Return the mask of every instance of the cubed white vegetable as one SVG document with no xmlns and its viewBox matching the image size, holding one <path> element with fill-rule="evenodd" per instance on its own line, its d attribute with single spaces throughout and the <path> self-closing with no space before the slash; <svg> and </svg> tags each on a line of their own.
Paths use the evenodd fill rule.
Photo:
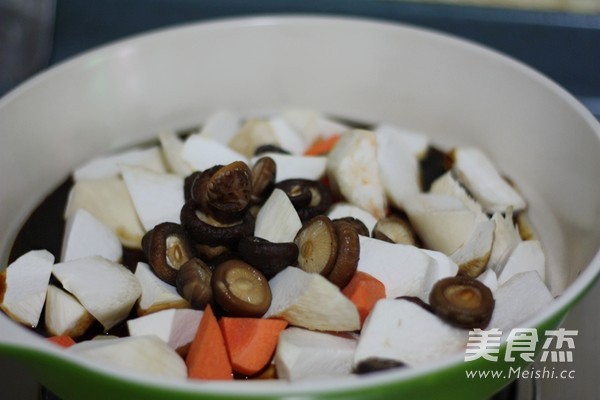
<svg viewBox="0 0 600 400">
<path fill-rule="evenodd" d="M 313 273 L 308 273 L 296 267 L 287 267 L 269 281 L 272 293 L 272 299 L 270 307 L 264 315 L 264 318 L 276 317 L 285 319 L 292 325 L 314 330 L 329 331 L 352 331 L 360 329 L 360 323 L 358 311 L 352 302 L 341 293 L 340 289 L 321 275 Z"/>
<path fill-rule="evenodd" d="M 471 210 L 476 213 L 482 213 L 482 206 L 470 196 L 454 176 L 450 170 L 436 179 L 431 185 L 429 193 L 440 195 L 445 195 L 455 197 L 459 199 Z"/>
<path fill-rule="evenodd" d="M 65 218 L 69 218 L 77 209 L 84 209 L 112 230 L 117 235 L 124 246 L 136 249 L 141 248 L 141 240 L 145 231 L 138 217 L 126 185 L 122 179 L 118 178 L 82 180 L 75 183 L 70 192 L 65 212 Z"/>
<path fill-rule="evenodd" d="M 498 328 L 506 335 L 510 330 L 517 327 L 522 327 L 519 324 L 536 315 L 553 300 L 552 295 L 536 271 L 530 271 L 514 275 L 494 292 L 495 306 L 490 323 L 486 329 Z"/>
<path fill-rule="evenodd" d="M 73 294 L 86 309 L 104 326 L 106 331 L 126 318 L 135 303 L 141 294 L 141 287 L 134 275 L 124 266 L 98 256 L 92 256 L 55 264 L 52 271 L 53 275 L 61 282 L 65 290 Z"/>
<path fill-rule="evenodd" d="M 512 210 L 509 209 L 504 217 L 503 213 L 495 212 L 491 220 L 495 222 L 494 236 L 491 255 L 487 265 L 497 273 L 501 272 L 509 257 L 518 244 L 522 241 L 519 231 L 516 225 L 513 221 L 513 215 Z"/>
<path fill-rule="evenodd" d="M 523 241 L 517 244 L 498 276 L 498 280 L 500 285 L 509 280 L 512 276 L 529 271 L 536 271 L 544 282 L 545 278 L 545 256 L 541 244 L 538 240 L 529 240 L 527 241 Z"/>
<path fill-rule="evenodd" d="M 165 160 L 169 172 L 179 175 L 184 177 L 190 175 L 193 171 L 190 165 L 182 158 L 183 145 L 183 141 L 174 131 L 164 131 L 159 134 L 159 139 Z"/>
<path fill-rule="evenodd" d="M 326 138 L 336 134 L 341 134 L 349 130 L 348 126 L 339 122 L 327 118 L 317 111 L 309 109 L 289 109 L 283 112 L 282 116 L 290 126 L 302 135 L 306 143 L 310 144 L 321 138 Z"/>
<path fill-rule="evenodd" d="M 367 228 L 369 232 L 372 232 L 378 220 L 371 214 L 363 209 L 346 202 L 338 202 L 333 205 L 328 212 L 327 216 L 332 220 L 337 218 L 352 217 L 357 219 L 364 223 Z"/>
<path fill-rule="evenodd" d="M 408 147 L 404 139 L 395 132 L 387 130 L 382 130 L 376 134 L 377 144 L 377 158 L 381 180 L 387 196 L 391 203 L 398 208 L 403 209 L 404 199 L 420 192 L 420 173 L 418 161 L 416 157 Z"/>
<path fill-rule="evenodd" d="M 303 154 L 309 144 L 304 139 L 304 137 L 290 126 L 283 117 L 274 117 L 269 120 L 280 147 L 288 151 L 293 154 L 299 155 Z"/>
<path fill-rule="evenodd" d="M 449 256 L 461 269 L 462 273 L 473 277 L 478 275 L 484 269 L 488 262 L 491 252 L 493 241 L 494 229 L 495 223 L 490 220 L 486 220 L 477 223 L 475 227 L 463 245 Z"/>
<path fill-rule="evenodd" d="M 422 294 L 418 296 L 425 302 L 429 304 L 429 296 L 434 285 L 440 280 L 449 277 L 456 276 L 458 269 L 458 265 L 448 256 L 440 252 L 429 250 L 422 250 L 434 261 L 431 262 L 424 280 Z"/>
<path fill-rule="evenodd" d="M 204 311 L 189 309 L 167 309 L 126 321 L 130 336 L 156 335 L 170 346 L 174 350 L 191 343 L 194 338 Z"/>
<path fill-rule="evenodd" d="M 467 208 L 460 199 L 450 196 L 425 193 L 407 198 L 404 203 L 404 209 L 408 216 L 411 224 L 428 248 L 450 255 L 466 242 L 470 236 L 476 224 L 477 214 Z"/>
<path fill-rule="evenodd" d="M 452 169 L 458 179 L 468 190 L 483 207 L 485 211 L 489 213 L 498 212 L 504 212 L 511 207 L 515 211 L 523 210 L 526 206 L 525 200 L 521 196 L 499 173 L 490 159 L 480 150 L 476 148 L 458 148 L 454 150 L 454 163 Z"/>
<path fill-rule="evenodd" d="M 5 276 L 0 278 L 5 280 L 5 286 L 3 296 L 0 296 L 0 308 L 4 311 L 16 321 L 31 327 L 36 327 L 39 321 L 42 310 L 45 302 L 46 294 L 52 269 L 54 262 L 54 256 L 46 250 L 33 250 L 24 254 L 8 265 L 7 269 L 0 273 Z"/>
<path fill-rule="evenodd" d="M 167 344 L 155 335 L 129 337 L 87 341 L 75 344 L 65 351 L 76 354 L 109 367 L 124 371 L 138 373 L 150 377 L 160 377 L 184 380 L 187 376 L 187 368 L 183 359 Z"/>
<path fill-rule="evenodd" d="M 120 175 L 120 165 L 132 165 L 141 166 L 156 172 L 167 172 L 160 149 L 157 145 L 146 149 L 140 149 L 138 148 L 106 156 L 96 158 L 88 162 L 84 165 L 76 169 L 73 173 L 74 180 L 77 181 L 86 179 L 98 179 L 115 178 Z"/>
<path fill-rule="evenodd" d="M 424 158 L 429 148 L 429 139 L 425 134 L 390 124 L 379 124 L 374 130 L 375 134 L 393 135 L 398 137 L 404 143 L 404 147 L 408 149 L 413 155 L 419 159 Z"/>
<path fill-rule="evenodd" d="M 209 116 L 203 125 L 200 133 L 204 136 L 218 141 L 224 145 L 228 144 L 233 136 L 241 129 L 241 118 L 230 110 L 223 109 L 217 111 Z"/>
<path fill-rule="evenodd" d="M 183 299 L 178 293 L 175 287 L 163 281 L 157 277 L 148 264 L 139 261 L 135 271 L 135 275 L 141 287 L 141 294 L 137 306 L 139 315 L 143 315 L 155 312 L 167 308 L 176 308 L 189 307 L 188 302 Z"/>
<path fill-rule="evenodd" d="M 248 158 L 237 152 L 226 145 L 212 138 L 206 137 L 201 134 L 193 134 L 188 137 L 184 143 L 182 154 L 183 159 L 190 165 L 192 169 L 202 171 L 217 165 L 226 165 L 236 161 L 242 161 L 248 163 Z"/>
<path fill-rule="evenodd" d="M 386 289 L 386 296 L 392 298 L 400 296 L 419 296 L 423 294 L 425 280 L 433 260 L 422 250 L 414 246 L 391 243 L 359 235 L 360 255 L 357 270 L 370 274 L 383 283 Z"/>
<path fill-rule="evenodd" d="M 101 256 L 110 260 L 118 262 L 122 259 L 122 245 L 117 235 L 107 226 L 101 222 L 84 209 L 78 209 L 67 219 L 63 238 L 61 256 L 61 261 L 68 261 L 73 259 L 95 255 Z"/>
<path fill-rule="evenodd" d="M 268 152 L 252 158 L 251 163 L 253 165 L 261 158 L 267 156 L 272 158 L 275 162 L 277 166 L 276 179 L 276 183 L 289 179 L 301 179 L 318 180 L 325 175 L 327 162 L 327 158 L 320 156 L 311 156 L 291 155 Z"/>
<path fill-rule="evenodd" d="M 369 212 L 377 219 L 385 217 L 386 197 L 382 182 L 380 177 L 377 159 L 377 141 L 374 132 L 363 130 L 353 130 L 343 134 L 328 156 L 327 161 L 327 172 L 334 189 L 340 193 L 347 201 Z"/>
<path fill-rule="evenodd" d="M 95 320 L 95 319 L 79 302 L 76 298 L 63 290 L 53 285 L 49 285 L 47 292 L 44 316 L 46 329 L 50 335 L 54 335 L 58 336 L 65 335 L 69 336 L 73 338 L 77 338 L 84 334 Z"/>
<path fill-rule="evenodd" d="M 358 343 L 354 360 L 355 365 L 370 358 L 377 358 L 397 360 L 409 366 L 414 366 L 438 359 L 451 354 L 464 352 L 468 338 L 468 331 L 455 328 L 446 323 L 430 312 L 411 302 L 403 300 L 384 299 L 377 302 L 374 308 L 365 322 Z"/>
<path fill-rule="evenodd" d="M 278 377 L 291 381 L 296 381 L 306 379 L 325 379 L 338 376 L 351 375 L 354 355 L 357 343 L 356 339 L 327 333 L 318 332 L 292 327 L 285 330 L 280 334 L 274 359 Z"/>
<path fill-rule="evenodd" d="M 256 218 L 254 235 L 272 242 L 279 243 L 292 242 L 298 231 L 302 228 L 302 223 L 297 212 L 285 192 L 280 189 L 275 189 L 260 210 Z"/>
<path fill-rule="evenodd" d="M 178 175 L 153 172 L 142 167 L 122 166 L 122 173 L 123 177 L 139 218 L 146 231 L 153 229 L 157 225 L 164 222 L 180 223 L 180 213 L 185 201 L 184 198 L 184 179 Z"/>
</svg>

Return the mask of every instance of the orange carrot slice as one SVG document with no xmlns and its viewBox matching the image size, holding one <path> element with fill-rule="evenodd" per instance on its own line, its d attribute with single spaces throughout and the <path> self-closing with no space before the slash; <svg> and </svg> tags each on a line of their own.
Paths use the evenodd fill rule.
<svg viewBox="0 0 600 400">
<path fill-rule="evenodd" d="M 192 379 L 211 380 L 232 380 L 233 378 L 231 365 L 228 356 L 223 336 L 216 318 L 209 304 L 204 311 L 204 312 L 194 339 L 189 349 L 186 359 L 186 363 L 188 370 L 188 377 Z"/>
<path fill-rule="evenodd" d="M 377 301 L 386 297 L 384 284 L 380 281 L 371 275 L 361 271 L 357 271 L 350 282 L 343 288 L 342 293 L 348 298 L 349 298 L 356 307 L 359 313 L 361 326 L 372 309 Z"/>
<path fill-rule="evenodd" d="M 47 340 L 56 344 L 62 347 L 67 348 L 75 344 L 76 343 L 73 338 L 67 335 L 59 335 L 57 336 L 52 336 L 47 338 Z"/>
<path fill-rule="evenodd" d="M 237 373 L 248 375 L 254 375 L 263 369 L 272 359 L 278 340 L 280 332 L 284 330 L 288 323 L 284 320 L 275 319 L 241 318 L 223 317 L 219 322 L 224 338 L 233 369 Z"/>
<path fill-rule="evenodd" d="M 309 156 L 315 156 L 324 155 L 330 152 L 339 140 L 341 136 L 340 134 L 334 134 L 324 138 L 320 138 L 315 141 L 304 153 L 304 155 Z"/>
</svg>

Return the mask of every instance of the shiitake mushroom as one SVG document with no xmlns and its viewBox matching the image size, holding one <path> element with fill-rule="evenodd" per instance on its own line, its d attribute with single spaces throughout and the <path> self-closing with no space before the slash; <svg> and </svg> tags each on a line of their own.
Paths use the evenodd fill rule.
<svg viewBox="0 0 600 400">
<path fill-rule="evenodd" d="M 252 172 L 246 163 L 241 161 L 237 161 L 224 166 L 218 165 L 206 170 L 193 181 L 191 189 L 192 198 L 197 204 L 199 209 L 205 213 L 210 215 L 218 221 L 222 223 L 231 223 L 240 220 L 250 204 L 252 188 Z"/>
<path fill-rule="evenodd" d="M 318 215 L 323 214 L 330 208 L 333 200 L 332 192 L 322 182 L 308 179 L 289 179 L 277 183 L 276 187 L 283 190 L 288 195 L 302 222 L 305 222 Z"/>
<path fill-rule="evenodd" d="M 353 225 L 359 235 L 369 237 L 370 233 L 366 225 L 360 220 L 356 218 L 349 216 L 345 217 L 342 217 L 331 220 L 335 223 L 337 221 L 342 221 L 350 223 Z"/>
<path fill-rule="evenodd" d="M 389 369 L 396 368 L 404 367 L 407 365 L 402 362 L 398 360 L 392 359 L 382 358 L 376 357 L 372 357 L 359 362 L 354 368 L 354 373 L 361 375 L 364 374 L 387 370 Z"/>
<path fill-rule="evenodd" d="M 254 155 L 257 156 L 267 153 L 273 153 L 289 155 L 291 154 L 290 152 L 277 145 L 273 144 L 265 144 L 258 146 L 255 150 Z"/>
<path fill-rule="evenodd" d="M 338 243 L 338 249 L 335 262 L 331 271 L 327 276 L 328 280 L 330 281 L 341 289 L 345 287 L 350 281 L 356 272 L 360 255 L 360 246 L 358 233 L 353 224 L 345 221 L 338 220 L 333 222 L 334 227 Z"/>
<path fill-rule="evenodd" d="M 255 218 L 249 213 L 244 214 L 241 220 L 235 222 L 230 224 L 222 224 L 215 220 L 198 209 L 194 201 L 188 201 L 183 205 L 180 216 L 182 225 L 185 228 L 192 240 L 198 243 L 214 246 L 234 244 L 244 237 L 251 235 L 254 231 Z"/>
<path fill-rule="evenodd" d="M 272 296 L 270 287 L 266 277 L 258 270 L 242 260 L 232 259 L 219 264 L 213 273 L 211 282 L 214 299 L 224 312 L 230 315 L 238 317 L 261 317 L 268 309 L 271 303 Z"/>
<path fill-rule="evenodd" d="M 165 222 L 156 226 L 145 234 L 142 240 L 142 247 L 145 256 L 156 275 L 162 280 L 174 286 L 178 271 L 188 260 L 194 257 L 194 253 L 192 244 L 185 230 L 181 225 L 169 222 Z"/>
<path fill-rule="evenodd" d="M 263 157 L 256 161 L 252 169 L 252 177 L 251 200 L 252 204 L 258 205 L 264 203 L 275 187 L 275 183 L 277 168 L 275 161 L 270 157 Z"/>
<path fill-rule="evenodd" d="M 269 279 L 285 268 L 296 263 L 299 252 L 298 246 L 294 242 L 284 243 L 276 243 L 254 236 L 248 236 L 239 241 L 237 249 L 240 257 L 245 261 L 262 272 Z"/>
<path fill-rule="evenodd" d="M 212 300 L 213 296 L 211 283 L 212 277 L 212 272 L 208 265 L 198 258 L 192 258 L 182 265 L 177 274 L 175 285 L 178 293 L 186 300 L 187 300 L 194 309 L 203 310 Z"/>
<path fill-rule="evenodd" d="M 327 277 L 334 267 L 338 252 L 338 237 L 334 226 L 331 220 L 327 217 L 323 215 L 319 215 L 306 222 L 296 235 L 294 242 L 298 247 L 299 251 L 298 260 L 298 266 L 303 270 L 310 273 L 318 273 Z"/>
<path fill-rule="evenodd" d="M 417 243 L 416 237 L 411 226 L 407 221 L 395 215 L 390 215 L 390 216 L 379 219 L 373 229 L 372 237 L 381 240 L 392 243 L 411 245 L 415 246 Z"/>
<path fill-rule="evenodd" d="M 494 308 L 495 302 L 491 290 L 478 280 L 464 276 L 456 276 L 442 279 L 435 284 L 430 294 L 429 302 L 435 314 L 448 323 L 459 328 L 470 329 L 478 328 L 483 329 L 487 326 L 491 318 Z"/>
</svg>

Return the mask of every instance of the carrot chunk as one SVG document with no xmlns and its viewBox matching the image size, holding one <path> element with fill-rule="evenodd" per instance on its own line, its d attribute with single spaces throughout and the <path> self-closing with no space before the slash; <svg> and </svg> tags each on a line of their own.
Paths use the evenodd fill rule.
<svg viewBox="0 0 600 400">
<path fill-rule="evenodd" d="M 216 318 L 209 304 L 204 311 L 204 312 L 194 339 L 191 344 L 185 361 L 188 369 L 188 377 L 192 379 L 213 380 L 233 380 L 232 368 L 228 356 L 223 336 Z"/>
<path fill-rule="evenodd" d="M 350 282 L 343 288 L 342 293 L 348 298 L 349 298 L 356 307 L 359 313 L 361 326 L 375 305 L 377 301 L 386 297 L 384 284 L 380 281 L 371 275 L 361 271 L 357 271 Z"/>
<path fill-rule="evenodd" d="M 315 141 L 304 153 L 305 156 L 315 156 L 324 155 L 330 152 L 339 140 L 341 136 L 340 134 L 334 134 L 324 138 L 320 138 Z"/>
<path fill-rule="evenodd" d="M 271 360 L 275 350 L 278 341 L 279 333 L 285 329 L 288 323 L 284 320 L 274 319 L 244 318 L 222 317 L 219 323 L 224 336 L 227 349 L 231 362 L 234 371 L 241 374 L 250 375 L 256 374 L 264 368 Z"/>
<path fill-rule="evenodd" d="M 58 336 L 52 336 L 47 338 L 47 340 L 56 344 L 62 347 L 67 348 L 75 344 L 76 343 L 73 338 L 67 335 L 60 335 Z"/>
</svg>

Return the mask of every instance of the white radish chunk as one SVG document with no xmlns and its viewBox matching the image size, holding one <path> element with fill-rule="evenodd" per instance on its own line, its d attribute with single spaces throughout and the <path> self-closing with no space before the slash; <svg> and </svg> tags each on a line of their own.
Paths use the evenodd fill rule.
<svg viewBox="0 0 600 400">
<path fill-rule="evenodd" d="M 522 240 L 517 227 L 513 220 L 512 210 L 510 209 L 506 212 L 506 216 L 498 212 L 494 213 L 491 219 L 495 224 L 493 245 L 492 250 L 488 264 L 488 268 L 493 269 L 496 273 L 500 273 L 507 261 L 510 255 L 516 247 Z"/>
<path fill-rule="evenodd" d="M 152 229 L 157 225 L 164 222 L 180 223 L 180 213 L 185 201 L 183 188 L 184 184 L 184 179 L 178 175 L 153 172 L 142 167 L 122 166 L 122 174 L 136 211 L 139 218 L 145 230 L 148 231 Z"/>
<path fill-rule="evenodd" d="M 272 158 L 275 162 L 277 166 L 276 179 L 276 183 L 289 179 L 301 179 L 318 180 L 325 175 L 327 162 L 327 158 L 320 156 L 311 156 L 291 155 L 270 152 L 263 153 L 251 160 L 252 166 L 261 158 L 267 156 Z"/>
<path fill-rule="evenodd" d="M 134 275 L 124 266 L 97 256 L 93 256 L 65 262 L 54 265 L 52 273 L 62 284 L 65 290 L 73 294 L 86 309 L 108 330 L 127 317 L 134 304 L 141 294 L 141 287 Z"/>
<path fill-rule="evenodd" d="M 155 313 L 128 320 L 127 325 L 130 336 L 156 335 L 175 350 L 192 342 L 201 320 L 204 311 L 189 309 L 166 309 Z"/>
<path fill-rule="evenodd" d="M 497 274 L 491 269 L 486 269 L 483 273 L 476 278 L 478 280 L 490 289 L 493 293 L 497 290 L 498 286 L 498 281 Z"/>
<path fill-rule="evenodd" d="M 457 264 L 448 256 L 440 252 L 429 250 L 423 250 L 433 261 L 427 270 L 427 273 L 424 280 L 422 292 L 419 296 L 424 302 L 429 303 L 429 297 L 434 285 L 440 280 L 449 277 L 456 276 L 459 268 Z"/>
<path fill-rule="evenodd" d="M 236 161 L 242 161 L 247 163 L 248 159 L 243 155 L 230 148 L 226 145 L 216 140 L 201 134 L 193 134 L 188 137 L 184 143 L 182 154 L 183 159 L 190 165 L 193 170 L 203 171 L 216 165 L 226 165 Z"/>
<path fill-rule="evenodd" d="M 424 134 L 389 124 L 379 124 L 373 131 L 378 135 L 382 134 L 385 135 L 393 135 L 399 138 L 404 143 L 404 147 L 408 149 L 417 159 L 421 159 L 425 157 L 429 148 L 429 138 Z"/>
<path fill-rule="evenodd" d="M 455 328 L 446 323 L 430 312 L 411 302 L 403 300 L 383 299 L 377 302 L 374 308 L 366 320 L 360 336 L 355 354 L 354 365 L 371 358 L 390 359 L 399 361 L 409 366 L 414 366 L 438 359 L 448 355 L 464 351 L 468 338 L 468 331 Z"/>
<path fill-rule="evenodd" d="M 174 131 L 164 131 L 159 134 L 159 139 L 165 160 L 169 172 L 179 175 L 184 177 L 190 175 L 193 171 L 189 164 L 182 158 L 183 145 L 183 141 Z"/>
<path fill-rule="evenodd" d="M 307 148 L 307 142 L 305 142 L 304 137 L 290 126 L 283 117 L 274 117 L 269 120 L 278 143 L 281 148 L 288 151 L 293 154 L 302 155 Z"/>
<path fill-rule="evenodd" d="M 145 315 L 169 308 L 189 308 L 190 304 L 179 295 L 175 287 L 163 281 L 157 277 L 148 264 L 140 262 L 136 266 L 135 275 L 141 287 L 141 294 L 137 305 L 138 315 Z"/>
<path fill-rule="evenodd" d="M 411 197 L 405 200 L 404 209 L 412 225 L 427 247 L 433 250 L 440 251 L 449 256 L 465 243 L 470 236 L 476 224 L 477 214 L 466 207 L 461 200 L 451 196 L 423 193 Z"/>
<path fill-rule="evenodd" d="M 544 282 L 545 278 L 545 256 L 540 243 L 537 239 L 519 242 L 511 254 L 498 276 L 498 282 L 501 285 L 507 281 L 513 276 L 528 271 L 536 271 Z"/>
<path fill-rule="evenodd" d="M 141 166 L 156 172 L 162 173 L 167 172 L 159 146 L 154 146 L 146 149 L 134 149 L 119 153 L 93 159 L 84 165 L 76 169 L 73 174 L 74 181 L 93 179 L 118 178 L 120 171 L 120 165 L 130 165 Z"/>
<path fill-rule="evenodd" d="M 429 272 L 429 268 L 433 261 L 425 252 L 414 246 L 391 243 L 359 235 L 360 255 L 357 270 L 370 274 L 384 284 L 386 291 L 386 296 L 390 298 L 401 296 L 419 296 L 423 294 L 425 279 Z"/>
<path fill-rule="evenodd" d="M 333 205 L 328 212 L 327 216 L 331 219 L 335 219 L 347 217 L 352 217 L 357 219 L 364 223 L 367 228 L 369 232 L 372 232 L 377 222 L 377 220 L 373 215 L 359 207 L 353 205 L 349 203 L 342 202 L 338 202 Z"/>
<path fill-rule="evenodd" d="M 280 334 L 274 359 L 278 378 L 293 381 L 297 381 L 305 379 L 318 379 L 350 375 L 352 371 L 353 358 L 357 343 L 357 339 L 291 327 Z"/>
<path fill-rule="evenodd" d="M 343 134 L 329 154 L 327 164 L 327 172 L 334 189 L 349 202 L 369 212 L 377 219 L 385 217 L 386 198 L 382 182 L 380 177 L 377 159 L 377 141 L 374 132 L 363 130 L 353 130 Z"/>
<path fill-rule="evenodd" d="M 148 335 L 119 338 L 113 338 L 102 340 L 94 340 L 78 343 L 65 350 L 112 368 L 117 368 L 123 371 L 138 373 L 147 376 L 179 379 L 184 380 L 187 376 L 187 368 L 183 359 L 166 343 L 155 335 Z"/>
<path fill-rule="evenodd" d="M 554 299 L 552 295 L 536 271 L 530 271 L 514 275 L 494 292 L 495 306 L 490 323 L 486 329 L 499 328 L 503 333 L 507 333 L 512 329 L 516 327 L 520 327 L 519 324 L 534 316 Z"/>
<path fill-rule="evenodd" d="M 65 212 L 65 218 L 69 218 L 79 209 L 85 209 L 98 220 L 107 226 L 117 235 L 124 246 L 135 249 L 141 249 L 141 240 L 145 232 L 138 217 L 126 185 L 122 179 L 116 178 L 108 178 L 110 179 L 86 180 L 77 181 L 70 191 Z"/>
<path fill-rule="evenodd" d="M 403 205 L 404 199 L 421 192 L 420 181 L 420 173 L 418 161 L 407 145 L 404 139 L 392 131 L 386 130 L 376 133 L 377 145 L 377 158 L 381 180 L 388 198 L 392 204 L 398 208 L 403 209 Z"/>
<path fill-rule="evenodd" d="M 483 152 L 475 148 L 458 148 L 453 151 L 454 163 L 452 169 L 458 179 L 483 207 L 485 211 L 489 213 L 506 211 L 510 206 L 515 211 L 519 211 L 525 209 L 526 203 L 519 193 L 501 176 L 492 162 Z"/>
<path fill-rule="evenodd" d="M 314 330 L 339 332 L 344 331 L 352 331 L 360 329 L 360 321 L 358 311 L 352 302 L 342 294 L 338 287 L 319 274 L 305 272 L 299 268 L 293 267 L 287 267 L 269 281 L 272 293 L 272 301 L 270 307 L 263 317 L 268 318 L 273 317 L 285 319 L 292 325 Z"/>
<path fill-rule="evenodd" d="M 269 197 L 258 213 L 256 218 L 254 235 L 260 238 L 276 243 L 294 242 L 293 241 L 297 233 L 302 227 L 302 223 L 294 207 L 289 198 L 283 190 L 279 189 L 275 189 Z"/>
<path fill-rule="evenodd" d="M 75 339 L 83 335 L 95 320 L 95 319 L 73 296 L 61 289 L 53 285 L 49 285 L 47 292 L 45 310 L 45 327 L 49 334 L 57 336 L 66 335 Z"/>
<path fill-rule="evenodd" d="M 97 219 L 87 211 L 83 209 L 78 209 L 67 219 L 63 238 L 61 256 L 61 261 L 68 261 L 73 259 L 97 255 L 116 262 L 120 262 L 122 257 L 122 245 L 117 235 L 107 226 Z"/>
<path fill-rule="evenodd" d="M 322 138 L 326 138 L 336 134 L 341 134 L 349 130 L 348 126 L 333 120 L 327 118 L 317 111 L 309 109 L 289 109 L 283 112 L 282 116 L 291 127 L 301 134 L 305 142 L 310 145 L 318 139 Z"/>
<path fill-rule="evenodd" d="M 15 321 L 31 327 L 37 327 L 44 304 L 54 261 L 54 256 L 46 250 L 33 250 L 24 254 L 11 263 L 4 271 L 0 272 L 0 282 L 4 280 L 4 285 L 0 285 L 0 308 Z"/>
<path fill-rule="evenodd" d="M 471 210 L 476 213 L 482 213 L 482 206 L 474 200 L 466 191 L 462 185 L 455 178 L 450 170 L 436 179 L 432 184 L 430 188 L 429 193 L 440 195 L 445 195 L 455 197 L 459 199 Z"/>
<path fill-rule="evenodd" d="M 201 135 L 218 141 L 224 145 L 228 144 L 234 135 L 238 132 L 241 127 L 241 121 L 240 117 L 231 111 L 223 109 L 224 110 L 219 110 L 209 116 L 203 125 L 200 133 Z"/>
<path fill-rule="evenodd" d="M 246 121 L 238 132 L 233 136 L 228 144 L 231 149 L 248 158 L 252 157 L 259 146 L 269 144 L 278 145 L 280 144 L 273 128 L 273 127 L 268 120 L 258 119 L 251 119 Z"/>
<path fill-rule="evenodd" d="M 462 246 L 449 256 L 459 267 L 461 273 L 473 277 L 478 276 L 485 268 L 488 262 L 491 253 L 493 241 L 495 223 L 490 220 L 486 220 L 477 223 L 469 237 Z"/>
</svg>

